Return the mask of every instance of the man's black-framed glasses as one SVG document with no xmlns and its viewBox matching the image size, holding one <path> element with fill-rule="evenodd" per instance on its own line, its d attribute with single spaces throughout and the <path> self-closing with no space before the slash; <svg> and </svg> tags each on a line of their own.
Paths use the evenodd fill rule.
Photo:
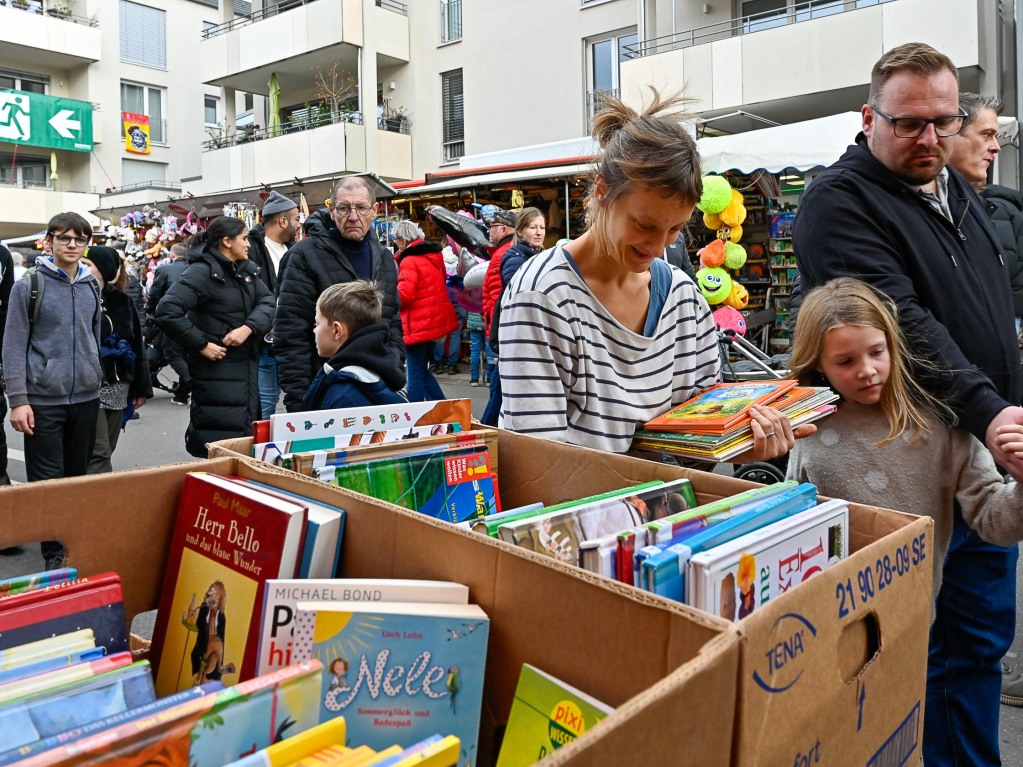
<svg viewBox="0 0 1023 767">
<path fill-rule="evenodd" d="M 962 109 L 958 115 L 946 115 L 933 118 L 909 117 L 894 117 L 887 114 L 874 105 L 870 105 L 873 111 L 892 124 L 895 137 L 903 138 L 916 138 L 923 134 L 928 125 L 933 125 L 937 137 L 950 137 L 958 134 L 962 129 L 968 116 Z"/>
<path fill-rule="evenodd" d="M 73 242 L 76 246 L 84 248 L 91 242 L 91 237 L 78 237 L 65 234 L 60 234 L 58 235 L 53 235 L 53 239 L 60 244 L 66 247 L 71 245 Z"/>
</svg>

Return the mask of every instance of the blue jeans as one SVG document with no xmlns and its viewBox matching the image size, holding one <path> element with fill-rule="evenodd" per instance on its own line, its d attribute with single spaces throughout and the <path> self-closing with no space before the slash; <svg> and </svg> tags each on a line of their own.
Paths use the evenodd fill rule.
<svg viewBox="0 0 1023 767">
<path fill-rule="evenodd" d="M 455 309 L 459 320 L 459 327 L 443 340 L 435 342 L 435 347 L 432 359 L 434 363 L 444 363 L 450 366 L 455 366 L 461 359 L 461 335 L 466 313 L 464 309 L 456 305 Z"/>
<path fill-rule="evenodd" d="M 271 353 L 270 346 L 261 346 L 259 354 L 258 382 L 261 405 L 262 418 L 266 419 L 275 413 L 280 396 L 280 390 L 276 358 Z"/>
<path fill-rule="evenodd" d="M 1017 546 L 1007 548 L 985 543 L 964 521 L 957 505 L 949 551 L 945 561 L 942 586 L 938 595 L 936 615 L 930 634 L 923 748 L 926 767 L 981 767 L 1001 764 L 999 753 L 999 726 L 1001 673 L 1000 660 L 1011 645 L 1015 627 Z"/>
<path fill-rule="evenodd" d="M 446 397 L 434 376 L 427 368 L 427 363 L 431 358 L 436 342 L 428 341 L 406 346 L 407 356 L 408 398 L 410 402 L 441 400 Z"/>
<path fill-rule="evenodd" d="M 493 374 L 495 356 L 489 345 L 489 341 L 485 340 L 485 334 L 483 330 L 470 330 L 470 381 L 480 381 L 481 357 L 484 348 L 486 353 L 486 360 L 487 380 L 491 379 Z"/>
<path fill-rule="evenodd" d="M 497 427 L 503 399 L 500 381 L 499 370 L 496 361 L 490 374 L 490 381 L 489 386 L 490 396 L 482 417 L 481 422 L 486 425 Z"/>
</svg>

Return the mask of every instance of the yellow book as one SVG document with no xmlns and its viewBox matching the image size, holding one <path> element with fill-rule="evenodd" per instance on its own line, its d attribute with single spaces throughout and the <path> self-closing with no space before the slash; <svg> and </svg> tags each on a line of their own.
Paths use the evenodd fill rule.
<svg viewBox="0 0 1023 767">
<path fill-rule="evenodd" d="M 293 763 L 290 767 L 355 767 L 366 763 L 366 761 L 377 756 L 374 750 L 365 745 L 354 748 L 350 748 L 340 745 L 332 745 L 310 754 Z"/>
<path fill-rule="evenodd" d="M 91 627 L 72 632 L 42 639 L 0 651 L 0 671 L 5 671 L 83 651 L 95 647 L 94 633 Z"/>
<path fill-rule="evenodd" d="M 264 749 L 265 763 L 271 767 L 284 767 L 331 746 L 344 743 L 346 735 L 345 721 L 343 717 L 337 717 L 272 745 Z"/>
<path fill-rule="evenodd" d="M 460 741 L 456 736 L 449 735 L 419 751 L 418 751 L 395 763 L 393 767 L 452 767 L 458 763 L 460 746 Z"/>
</svg>

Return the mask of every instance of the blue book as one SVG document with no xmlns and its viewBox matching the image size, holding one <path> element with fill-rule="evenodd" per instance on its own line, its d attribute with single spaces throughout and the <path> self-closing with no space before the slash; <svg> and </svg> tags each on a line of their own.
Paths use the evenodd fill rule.
<svg viewBox="0 0 1023 767">
<path fill-rule="evenodd" d="M 349 742 L 380 750 L 395 744 L 407 748 L 440 731 L 457 736 L 463 745 L 458 767 L 475 765 L 490 619 L 477 605 L 414 603 L 298 602 L 293 645 L 294 657 L 318 659 L 324 666 L 321 689 L 321 721 L 344 715 Z"/>
<path fill-rule="evenodd" d="M 148 661 L 141 661 L 83 680 L 42 691 L 14 701 L 0 708 L 0 743 L 6 748 L 17 747 L 59 734 L 96 720 L 150 703 L 156 699 L 150 667 Z"/>
<path fill-rule="evenodd" d="M 80 663 L 98 659 L 106 654 L 105 647 L 94 648 L 70 653 L 54 658 L 18 667 L 5 671 L 0 672 L 0 685 L 20 679 Z"/>
<path fill-rule="evenodd" d="M 677 543 L 669 545 L 660 553 L 649 557 L 642 563 L 643 573 L 641 584 L 646 590 L 681 602 L 685 601 L 685 572 L 690 557 L 695 553 L 706 550 L 759 528 L 815 506 L 817 502 L 816 487 L 809 483 L 803 483 L 792 489 L 771 497 L 744 514 L 727 519 L 719 524 L 707 528 Z"/>
<path fill-rule="evenodd" d="M 4 767 L 33 755 L 47 751 L 57 746 L 113 727 L 120 724 L 156 714 L 177 705 L 223 689 L 223 682 L 212 681 L 145 704 L 86 723 L 67 731 L 25 744 L 13 749 L 0 751 L 0 767 Z M 3 749 L 7 749 L 9 744 L 4 743 Z"/>
</svg>

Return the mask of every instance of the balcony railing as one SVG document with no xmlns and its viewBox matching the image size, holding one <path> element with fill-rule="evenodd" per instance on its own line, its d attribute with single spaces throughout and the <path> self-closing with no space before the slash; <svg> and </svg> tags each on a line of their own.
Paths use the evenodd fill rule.
<svg viewBox="0 0 1023 767">
<path fill-rule="evenodd" d="M 605 89 L 601 90 L 588 91 L 586 95 L 586 120 L 585 131 L 589 132 L 592 119 L 594 115 L 600 106 L 601 100 L 604 96 L 610 96 L 616 98 L 620 98 L 620 89 Z"/>
<path fill-rule="evenodd" d="M 231 20 L 217 25 L 208 27 L 202 31 L 202 39 L 209 39 L 233 30 L 258 22 L 316 1 L 317 0 L 282 0 L 274 4 L 265 6 L 261 9 L 255 10 L 248 16 L 238 16 Z M 376 0 L 376 6 L 407 16 L 408 14 L 407 5 L 396 0 Z"/>
<path fill-rule="evenodd" d="M 642 41 L 638 43 L 624 46 L 627 58 L 638 58 L 701 44 L 734 36 L 748 34 L 886 3 L 894 0 L 810 0 L 783 8 L 731 19 Z"/>
<path fill-rule="evenodd" d="M 103 194 L 117 194 L 136 190 L 147 189 L 156 189 L 181 192 L 183 186 L 179 183 L 153 179 L 152 180 L 133 183 L 111 188 L 103 192 Z"/>
<path fill-rule="evenodd" d="M 443 162 L 453 162 L 464 156 L 464 140 L 445 142 L 442 145 Z"/>
<path fill-rule="evenodd" d="M 230 135 L 211 135 L 211 139 L 202 143 L 203 151 L 211 151 L 244 143 L 253 142 L 338 123 L 362 124 L 362 115 L 358 112 L 337 111 L 331 112 L 323 110 L 298 119 L 291 119 L 272 129 L 253 126 L 241 129 Z"/>
<path fill-rule="evenodd" d="M 38 15 L 47 15 L 74 23 L 94 27 L 99 27 L 98 18 L 91 18 L 75 15 L 72 6 L 68 3 L 55 0 L 20 0 L 0 0 L 0 6 L 9 6 L 15 9 L 21 10 Z"/>
</svg>

